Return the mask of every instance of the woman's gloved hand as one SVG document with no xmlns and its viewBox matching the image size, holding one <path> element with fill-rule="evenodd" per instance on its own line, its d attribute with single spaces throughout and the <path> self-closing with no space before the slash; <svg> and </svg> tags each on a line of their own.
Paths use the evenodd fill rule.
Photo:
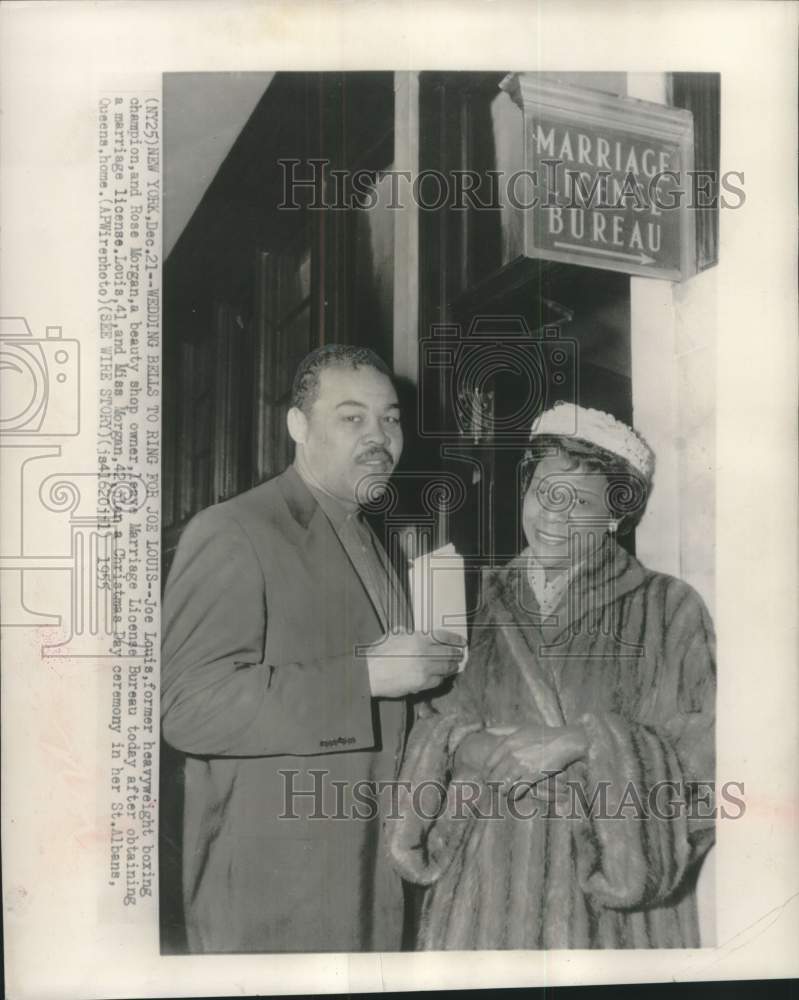
<svg viewBox="0 0 799 1000">
<path fill-rule="evenodd" d="M 468 735 L 461 741 L 456 750 L 454 760 L 454 769 L 456 774 L 467 776 L 487 777 L 486 766 L 489 759 L 506 737 L 502 734 L 494 733 L 486 729 Z"/>
<path fill-rule="evenodd" d="M 583 757 L 587 751 L 587 739 L 582 726 L 552 728 L 540 725 L 529 724 L 517 727 L 492 727 L 484 731 L 489 735 L 500 738 L 498 744 L 485 761 L 484 775 L 486 780 L 504 783 L 509 788 L 515 788 L 514 794 L 526 792 L 529 787 L 544 782 L 547 788 L 553 788 L 551 777 Z"/>
</svg>

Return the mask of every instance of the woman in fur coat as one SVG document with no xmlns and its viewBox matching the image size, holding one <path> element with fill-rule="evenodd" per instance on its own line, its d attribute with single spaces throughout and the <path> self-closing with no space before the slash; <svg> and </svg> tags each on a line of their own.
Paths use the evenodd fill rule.
<svg viewBox="0 0 799 1000">
<path fill-rule="evenodd" d="M 641 517 L 652 478 L 655 457 L 640 435 L 605 413 L 560 403 L 538 418 L 523 469 L 523 525 L 528 547 L 506 566 L 489 575 L 473 632 L 468 664 L 449 692 L 420 714 L 409 739 L 399 781 L 408 792 L 388 821 L 391 857 L 405 879 L 426 887 L 417 946 L 422 949 L 518 949 L 698 947 L 699 943 L 695 888 L 698 865 L 714 839 L 713 815 L 715 666 L 713 626 L 700 596 L 682 580 L 648 570 L 616 543 L 616 535 Z"/>
</svg>

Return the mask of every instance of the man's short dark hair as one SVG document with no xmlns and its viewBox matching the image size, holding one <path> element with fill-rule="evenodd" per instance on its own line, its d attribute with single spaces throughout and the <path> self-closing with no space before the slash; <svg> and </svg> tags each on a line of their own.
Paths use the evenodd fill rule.
<svg viewBox="0 0 799 1000">
<path fill-rule="evenodd" d="M 319 384 L 321 372 L 325 369 L 335 367 L 356 369 L 362 367 L 370 367 L 391 379 L 392 374 L 385 362 L 371 349 L 352 345 L 330 344 L 318 348 L 308 354 L 299 364 L 292 383 L 291 406 L 298 408 L 308 415 L 319 394 Z"/>
</svg>

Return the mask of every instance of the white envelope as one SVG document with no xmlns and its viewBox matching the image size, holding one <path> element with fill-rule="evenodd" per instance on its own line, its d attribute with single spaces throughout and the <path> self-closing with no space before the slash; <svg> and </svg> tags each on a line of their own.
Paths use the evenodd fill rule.
<svg viewBox="0 0 799 1000">
<path fill-rule="evenodd" d="M 415 629 L 429 634 L 442 628 L 467 638 L 464 566 L 463 558 L 450 543 L 430 553 L 422 555 L 412 560 L 409 569 L 409 578 Z M 458 671 L 464 670 L 468 657 L 468 647 L 466 647 Z"/>
</svg>

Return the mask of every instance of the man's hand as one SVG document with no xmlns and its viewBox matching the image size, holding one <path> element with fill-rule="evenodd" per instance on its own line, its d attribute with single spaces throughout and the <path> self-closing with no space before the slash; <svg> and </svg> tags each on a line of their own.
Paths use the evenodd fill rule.
<svg viewBox="0 0 799 1000">
<path fill-rule="evenodd" d="M 440 629 L 433 636 L 421 633 L 392 635 L 373 648 L 374 652 L 367 656 L 367 660 L 371 692 L 374 697 L 395 698 L 437 687 L 445 678 L 456 672 L 464 652 L 465 641 L 460 635 Z"/>
<path fill-rule="evenodd" d="M 488 779 L 496 781 L 505 781 L 510 787 L 518 782 L 536 783 L 550 775 L 561 771 L 585 755 L 588 749 L 585 734 L 581 726 L 553 728 L 535 725 L 525 725 L 509 731 L 508 727 L 489 728 L 487 732 L 503 738 L 486 762 L 485 769 Z"/>
</svg>

